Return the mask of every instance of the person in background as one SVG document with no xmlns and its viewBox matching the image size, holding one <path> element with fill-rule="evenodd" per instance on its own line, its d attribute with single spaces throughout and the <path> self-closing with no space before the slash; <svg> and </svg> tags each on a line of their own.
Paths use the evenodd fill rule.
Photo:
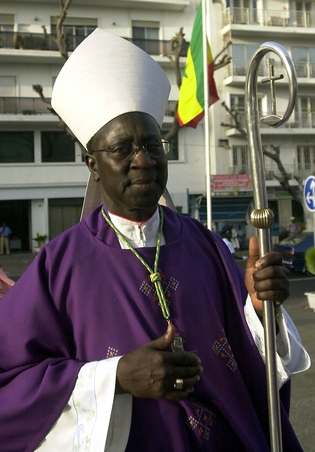
<svg viewBox="0 0 315 452">
<path fill-rule="evenodd" d="M 232 226 L 231 235 L 231 241 L 233 245 L 235 250 L 239 250 L 240 248 L 240 243 L 239 241 L 237 232 L 235 228 L 233 227 Z"/>
<path fill-rule="evenodd" d="M 221 233 L 226 233 L 226 232 L 230 233 L 230 235 L 232 234 L 232 230 L 233 226 L 228 223 L 230 222 L 226 221 L 225 220 L 224 225 L 222 228 Z"/>
<path fill-rule="evenodd" d="M 224 242 L 227 246 L 232 255 L 234 255 L 235 251 L 234 245 L 233 244 L 231 240 L 231 236 L 229 232 L 227 231 L 225 232 L 221 233 L 221 237 Z"/>
<path fill-rule="evenodd" d="M 301 226 L 296 223 L 296 219 L 293 215 L 290 219 L 291 220 L 287 228 L 288 233 L 289 231 L 289 236 L 292 237 L 301 232 Z"/>
<path fill-rule="evenodd" d="M 5 224 L 4 222 L 0 228 L 0 255 L 3 255 L 5 251 L 6 255 L 10 255 L 9 237 L 11 233 L 11 229 Z"/>
<path fill-rule="evenodd" d="M 223 241 L 194 218 L 182 215 L 159 203 L 167 182 L 167 152 L 170 145 L 161 138 L 161 129 L 171 86 L 162 68 L 147 54 L 126 40 L 97 28 L 72 54 L 55 81 L 51 104 L 86 149 L 85 162 L 90 172 L 82 221 L 44 245 L 36 258 L 0 302 L 0 436 L 1 452 L 40 451 L 149 452 L 270 451 L 261 299 L 271 299 L 279 307 L 277 345 L 277 377 L 281 393 L 281 411 L 284 451 L 302 451 L 288 417 L 290 376 L 308 369 L 310 361 L 297 332 L 282 304 L 288 296 L 288 279 L 279 254 L 269 253 L 259 259 L 258 239 L 254 236 L 250 243 L 245 273 L 237 264 Z"/>
<path fill-rule="evenodd" d="M 0 264 L 0 299 L 4 298 L 3 297 L 14 284 L 15 282 L 9 278 L 8 278 L 6 274 Z"/>
</svg>

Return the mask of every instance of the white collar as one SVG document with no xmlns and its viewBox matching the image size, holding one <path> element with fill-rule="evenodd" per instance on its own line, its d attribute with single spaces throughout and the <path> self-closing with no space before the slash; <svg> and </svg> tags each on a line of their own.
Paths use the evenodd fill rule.
<svg viewBox="0 0 315 452">
<path fill-rule="evenodd" d="M 155 212 L 149 219 L 144 222 L 139 222 L 127 219 L 116 215 L 112 213 L 108 212 L 111 220 L 117 229 L 125 236 L 128 241 L 134 248 L 147 247 L 155 247 L 156 245 L 158 233 L 160 217 L 158 207 Z M 118 237 L 120 244 L 123 249 L 125 249 L 128 247 Z M 161 246 L 165 244 L 164 235 L 162 234 Z"/>
</svg>

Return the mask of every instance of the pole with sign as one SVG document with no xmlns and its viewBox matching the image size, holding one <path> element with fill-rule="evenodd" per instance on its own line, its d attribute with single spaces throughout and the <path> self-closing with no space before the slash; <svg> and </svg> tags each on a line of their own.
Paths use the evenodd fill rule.
<svg viewBox="0 0 315 452">
<path fill-rule="evenodd" d="M 306 206 L 309 211 L 313 213 L 313 224 L 314 242 L 315 245 L 315 177 L 313 176 L 309 176 L 306 181 L 305 183 L 304 190 L 304 201 Z"/>
</svg>

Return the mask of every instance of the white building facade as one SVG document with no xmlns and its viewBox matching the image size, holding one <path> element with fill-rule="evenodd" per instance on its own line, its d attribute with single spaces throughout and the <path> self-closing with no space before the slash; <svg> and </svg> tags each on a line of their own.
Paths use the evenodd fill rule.
<svg viewBox="0 0 315 452">
<path fill-rule="evenodd" d="M 233 111 L 237 111 L 241 125 L 245 126 L 244 101 L 244 91 L 246 70 L 251 57 L 260 44 L 269 41 L 274 41 L 284 46 L 293 59 L 296 68 L 298 87 L 298 94 L 294 111 L 289 121 L 284 125 L 278 128 L 261 125 L 262 144 L 267 150 L 273 151 L 275 147 L 280 149 L 280 156 L 283 167 L 290 177 L 290 185 L 297 187 L 296 177 L 304 180 L 314 172 L 315 147 L 314 142 L 315 98 L 314 93 L 315 71 L 315 2 L 311 1 L 255 0 L 226 0 L 222 18 L 220 33 L 224 43 L 232 42 L 231 48 L 232 63 L 223 69 L 223 92 L 221 97 Z M 277 179 L 282 176 L 277 164 L 266 156 L 264 160 L 269 204 L 274 211 L 281 230 L 285 230 L 291 215 L 310 226 L 312 225 L 311 214 L 304 213 L 301 205 L 293 201 L 283 189 Z M 260 82 L 270 77 L 270 66 L 273 66 L 275 76 L 285 75 L 283 79 L 275 82 L 276 96 L 276 109 L 278 114 L 283 114 L 287 107 L 289 94 L 287 73 L 274 53 L 269 53 L 259 67 L 258 88 L 259 107 L 262 117 L 271 113 L 272 100 L 270 84 Z M 249 173 L 249 165 L 246 141 L 234 127 L 226 127 L 226 133 L 230 173 Z M 232 124 L 227 115 L 223 122 Z M 219 173 L 223 168 L 217 168 Z"/>
<path fill-rule="evenodd" d="M 79 220 L 88 175 L 79 145 L 63 132 L 56 118 L 34 90 L 32 85 L 42 85 L 44 98 L 49 102 L 54 81 L 63 63 L 60 53 L 51 37 L 55 32 L 56 17 L 59 13 L 59 2 L 50 0 L 34 1 L 1 1 L 0 21 L 0 222 L 6 222 L 12 230 L 13 247 L 25 250 L 33 249 L 36 244 L 33 239 L 37 233 L 52 238 Z M 315 74 L 315 45 L 311 45 L 315 29 L 315 2 L 254 1 L 246 0 L 209 1 L 212 55 L 217 54 L 228 41 L 233 41 L 227 51 L 232 58 L 232 63 L 214 72 L 220 100 L 210 108 L 210 138 L 211 172 L 214 176 L 211 217 L 219 230 L 225 220 L 238 225 L 246 222 L 246 215 L 251 206 L 252 192 L 241 184 L 242 177 L 250 173 L 246 141 L 236 129 L 222 104 L 223 100 L 230 108 L 238 111 L 240 121 L 244 123 L 244 92 L 246 67 L 255 49 L 265 41 L 276 41 L 284 45 L 292 56 L 297 68 L 299 88 L 298 99 L 294 114 L 289 124 L 278 129 L 262 128 L 264 146 L 281 146 L 281 158 L 286 170 L 292 175 L 292 185 L 296 174 L 304 178 L 314 170 L 315 98 L 314 88 Z M 92 1 L 73 0 L 64 23 L 64 29 L 68 31 L 69 51 L 73 50 L 94 28 L 99 27 L 131 40 L 150 54 L 163 67 L 172 85 L 169 103 L 163 126 L 163 134 L 167 133 L 173 123 L 178 91 L 173 64 L 167 55 L 172 54 L 170 40 L 183 26 L 185 37 L 189 42 L 199 0 L 142 0 Z M 206 216 L 204 199 L 206 191 L 204 136 L 203 120 L 196 129 L 182 128 L 174 142 L 169 161 L 169 191 L 176 206 L 185 214 L 195 215 L 204 221 Z M 271 160 L 266 159 L 268 196 L 283 228 L 292 214 L 303 215 L 277 182 L 278 168 Z M 276 82 L 278 112 L 285 111 L 289 83 L 285 79 Z M 263 114 L 270 109 L 271 98 L 269 84 L 259 87 L 259 104 Z M 222 175 L 234 180 L 233 188 L 219 182 Z M 267 62 L 262 65 L 261 76 L 268 77 L 269 67 Z M 278 63 L 274 62 L 276 74 L 282 69 Z M 44 35 L 43 26 L 49 35 Z M 186 61 L 183 55 L 182 67 Z"/>
</svg>

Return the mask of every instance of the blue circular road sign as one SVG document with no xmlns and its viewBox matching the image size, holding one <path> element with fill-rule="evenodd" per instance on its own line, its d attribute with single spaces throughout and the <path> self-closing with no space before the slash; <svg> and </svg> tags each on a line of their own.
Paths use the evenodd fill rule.
<svg viewBox="0 0 315 452">
<path fill-rule="evenodd" d="M 308 177 L 305 183 L 304 190 L 304 199 L 307 209 L 312 212 L 315 212 L 315 177 L 313 176 L 309 176 L 311 177 Z"/>
</svg>

